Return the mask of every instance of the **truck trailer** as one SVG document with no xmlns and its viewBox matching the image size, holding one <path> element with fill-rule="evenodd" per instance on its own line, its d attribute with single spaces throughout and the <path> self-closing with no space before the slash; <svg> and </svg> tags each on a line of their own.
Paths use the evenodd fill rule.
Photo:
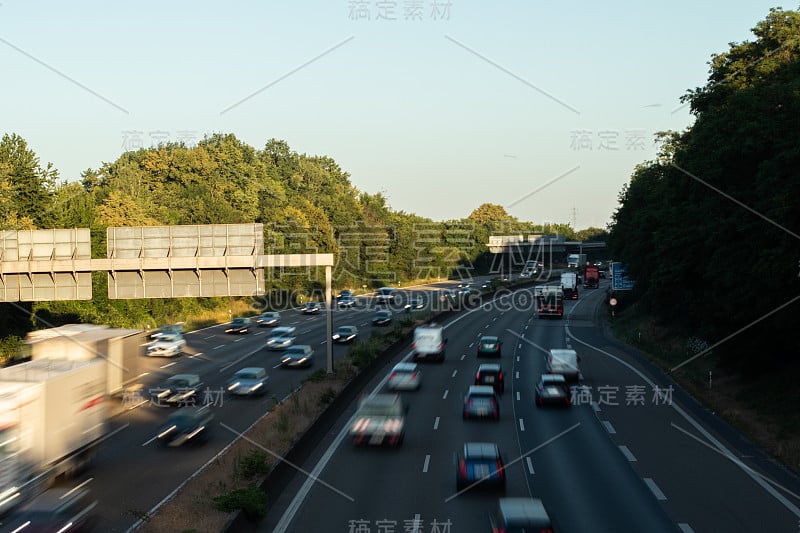
<svg viewBox="0 0 800 533">
<path fill-rule="evenodd" d="M 561 274 L 561 287 L 563 291 L 564 298 L 571 299 L 578 299 L 579 294 L 578 291 L 578 278 L 576 272 L 565 272 Z"/>
<path fill-rule="evenodd" d="M 107 375 L 106 380 L 106 393 L 110 395 L 121 394 L 126 386 L 133 384 L 140 376 L 140 361 L 149 342 L 145 331 L 133 329 L 118 329 L 100 325 L 86 324 L 70 324 L 58 327 L 32 331 L 26 337 L 23 352 L 33 360 L 45 359 L 54 360 L 85 361 L 96 359 L 104 360 Z"/>
<path fill-rule="evenodd" d="M 53 360 L 42 359 L 0 369 L 0 514 L 38 493 L 59 477 L 78 473 L 90 464 L 97 447 L 107 434 L 108 406 L 106 391 L 106 364 L 98 358 L 85 361 Z"/>
<path fill-rule="evenodd" d="M 561 287 L 550 285 L 536 287 L 535 295 L 537 314 L 540 318 L 551 317 L 556 317 L 560 319 L 563 317 L 564 309 L 563 303 L 564 293 Z"/>
<path fill-rule="evenodd" d="M 586 265 L 584 273 L 583 288 L 598 288 L 600 275 L 599 266 L 595 265 Z"/>
</svg>

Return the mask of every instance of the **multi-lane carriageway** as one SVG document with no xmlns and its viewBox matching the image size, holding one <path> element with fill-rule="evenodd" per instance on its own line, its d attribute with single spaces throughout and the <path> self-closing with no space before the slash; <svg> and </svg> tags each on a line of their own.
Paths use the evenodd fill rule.
<svg viewBox="0 0 800 533">
<path fill-rule="evenodd" d="M 529 310 L 506 303 L 460 313 L 447 323 L 448 357 L 443 365 L 425 365 L 422 390 L 403 394 L 410 407 L 406 438 L 402 449 L 354 449 L 342 434 L 355 405 L 346 410 L 333 430 L 301 468 L 312 475 L 299 474 L 280 494 L 270 493 L 270 513 L 258 527 L 260 531 L 357 531 L 406 532 L 417 518 L 422 532 L 487 531 L 487 516 L 498 494 L 472 491 L 456 494 L 453 454 L 468 440 L 497 441 L 508 467 L 507 495 L 531 495 L 542 498 L 561 531 L 798 531 L 800 482 L 676 389 L 668 402 L 653 402 L 653 386 L 666 390 L 670 381 L 605 336 L 595 315 L 605 289 L 583 292 L 580 301 L 567 303 L 567 320 L 534 320 Z M 267 328 L 242 336 L 225 335 L 222 325 L 188 334 L 190 354 L 175 360 L 147 359 L 147 385 L 154 385 L 173 373 L 199 373 L 210 391 L 220 391 L 231 374 L 243 366 L 266 366 L 270 375 L 270 392 L 265 398 L 232 400 L 220 395 L 211 395 L 217 425 L 207 446 L 168 450 L 158 449 L 152 439 L 170 411 L 146 403 L 120 405 L 113 421 L 114 433 L 96 458 L 91 485 L 100 502 L 98 531 L 128 531 L 267 411 L 272 396 L 282 399 L 298 386 L 308 371 L 275 368 L 279 354 L 262 349 Z M 461 421 L 461 398 L 476 366 L 475 343 L 481 334 L 499 335 L 506 341 L 502 361 L 507 379 L 500 422 Z M 544 349 L 568 346 L 575 348 L 582 357 L 583 384 L 591 389 L 591 400 L 567 410 L 536 409 L 533 404 L 533 385 L 544 368 Z M 298 343 L 312 344 L 318 352 L 315 368 L 321 368 L 326 339 L 324 315 L 306 316 L 290 311 L 284 313 L 284 324 L 297 326 Z M 373 309 L 358 308 L 334 313 L 334 325 L 354 324 L 368 336 Z M 644 402 L 626 402 L 626 395 L 637 387 L 645 388 Z M 335 358 L 344 355 L 347 346 L 334 346 Z M 380 378 L 369 389 L 381 390 Z"/>
<path fill-rule="evenodd" d="M 406 437 L 402 449 L 354 448 L 346 437 L 347 421 L 354 409 L 352 405 L 283 492 L 270 495 L 271 510 L 257 531 L 396 532 L 454 533 L 489 531 L 488 516 L 500 494 L 483 490 L 456 491 L 454 454 L 468 441 L 495 441 L 503 453 L 509 478 L 505 495 L 541 497 L 556 524 L 556 531 L 653 532 L 664 531 L 739 532 L 800 530 L 800 483 L 794 475 L 773 463 L 732 429 L 708 413 L 661 374 L 605 335 L 597 312 L 605 290 L 583 291 L 580 300 L 568 303 L 566 320 L 536 320 L 528 310 L 501 305 L 464 312 L 447 322 L 447 360 L 443 365 L 425 365 L 421 391 L 402 393 L 409 406 Z M 483 334 L 498 335 L 505 341 L 502 362 L 507 378 L 499 422 L 463 421 L 460 415 L 462 398 L 477 365 L 475 341 Z M 533 386 L 544 368 L 545 349 L 571 347 L 581 355 L 583 400 L 569 409 L 536 408 L 533 401 Z M 384 373 L 369 386 L 372 392 L 383 390 Z"/>
</svg>

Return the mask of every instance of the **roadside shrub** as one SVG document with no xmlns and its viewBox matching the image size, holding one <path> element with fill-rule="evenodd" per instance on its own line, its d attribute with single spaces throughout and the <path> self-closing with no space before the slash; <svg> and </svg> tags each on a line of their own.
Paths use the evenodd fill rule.
<svg viewBox="0 0 800 533">
<path fill-rule="evenodd" d="M 257 476 L 268 474 L 269 469 L 269 463 L 267 459 L 267 454 L 263 451 L 259 449 L 252 449 L 244 456 L 239 456 L 235 459 L 234 466 L 235 473 L 245 479 L 251 479 Z"/>
<path fill-rule="evenodd" d="M 242 510 L 249 520 L 259 521 L 266 515 L 266 494 L 260 489 L 252 484 L 249 488 L 238 489 L 223 495 L 213 498 L 214 505 L 217 510 L 227 513 Z"/>
</svg>

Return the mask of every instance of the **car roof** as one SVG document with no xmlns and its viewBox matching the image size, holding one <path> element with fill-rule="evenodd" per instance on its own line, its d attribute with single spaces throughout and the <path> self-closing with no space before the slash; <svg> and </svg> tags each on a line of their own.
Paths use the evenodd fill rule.
<svg viewBox="0 0 800 533">
<path fill-rule="evenodd" d="M 478 372 L 501 372 L 501 365 L 494 363 L 484 363 L 479 365 Z"/>
<path fill-rule="evenodd" d="M 265 368 L 261 367 L 246 367 L 241 369 L 240 369 L 234 374 L 247 373 L 254 373 L 258 374 L 262 373 L 266 373 L 266 372 Z"/>
<path fill-rule="evenodd" d="M 551 349 L 550 352 L 553 356 L 558 357 L 569 357 L 577 355 L 575 350 L 569 349 Z"/>
<path fill-rule="evenodd" d="M 199 380 L 199 375 L 195 374 L 177 374 L 168 378 L 169 381 L 183 379 L 190 381 Z"/>
<path fill-rule="evenodd" d="M 356 328 L 355 326 L 349 325 L 341 325 L 343 326 L 338 326 L 338 328 L 336 329 L 343 330 L 355 330 Z"/>
<path fill-rule="evenodd" d="M 507 525 L 511 526 L 518 525 L 526 525 L 543 526 L 550 525 L 550 519 L 541 500 L 533 498 L 513 497 L 507 498 L 500 498 L 498 502 L 499 512 L 505 520 Z"/>
<path fill-rule="evenodd" d="M 495 392 L 493 387 L 489 386 L 478 386 L 474 385 L 469 387 L 467 395 L 488 395 L 495 396 Z"/>
<path fill-rule="evenodd" d="M 473 459 L 495 459 L 499 458 L 499 451 L 497 446 L 495 443 L 481 442 L 469 442 L 464 444 L 464 456 Z"/>
<path fill-rule="evenodd" d="M 562 383 L 566 383 L 566 380 L 564 376 L 560 374 L 542 374 L 541 377 L 542 382 L 547 383 L 556 383 L 554 382 Z"/>
<path fill-rule="evenodd" d="M 367 396 L 360 401 L 360 406 L 366 405 L 377 406 L 389 406 L 397 404 L 402 402 L 400 396 L 395 394 L 376 394 L 372 396 Z"/>
<path fill-rule="evenodd" d="M 264 311 L 266 312 L 262 312 L 261 316 L 272 316 L 279 315 L 280 313 L 276 311 Z"/>
<path fill-rule="evenodd" d="M 280 326 L 273 329 L 271 335 L 276 336 L 276 335 L 280 335 L 284 333 L 290 334 L 295 332 L 295 327 L 289 326 Z"/>
<path fill-rule="evenodd" d="M 379 310 L 374 314 L 379 315 L 391 315 L 391 312 L 387 310 Z"/>
<path fill-rule="evenodd" d="M 482 336 L 480 340 L 482 341 L 486 340 L 488 342 L 498 341 L 500 339 L 496 336 Z"/>
<path fill-rule="evenodd" d="M 309 345 L 296 344 L 292 346 L 291 346 L 286 349 L 286 351 L 312 351 L 311 346 Z"/>
<path fill-rule="evenodd" d="M 406 362 L 402 362 L 397 364 L 393 367 L 393 371 L 408 372 L 412 372 L 417 370 L 418 366 L 416 363 Z"/>
</svg>

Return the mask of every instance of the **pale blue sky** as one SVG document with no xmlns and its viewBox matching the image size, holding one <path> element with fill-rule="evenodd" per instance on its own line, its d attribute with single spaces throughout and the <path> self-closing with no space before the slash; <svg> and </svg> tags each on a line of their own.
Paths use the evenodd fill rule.
<svg viewBox="0 0 800 533">
<path fill-rule="evenodd" d="M 402 0 L 273 2 L 141 1 L 133 2 L 0 0 L 0 67 L 3 71 L 0 104 L 2 132 L 22 134 L 44 163 L 52 162 L 65 179 L 77 179 L 82 170 L 115 160 L 126 147 L 166 140 L 194 142 L 210 132 L 229 132 L 258 149 L 270 138 L 285 139 L 295 151 L 333 156 L 359 190 L 385 193 L 393 208 L 440 220 L 465 217 L 483 202 L 499 203 L 521 220 L 571 222 L 574 211 L 577 228 L 606 225 L 617 204 L 617 195 L 636 164 L 654 157 L 653 132 L 683 128 L 692 122 L 687 108 L 676 109 L 685 90 L 705 84 L 711 54 L 727 51 L 728 43 L 754 39 L 750 30 L 775 4 L 765 1 L 577 2 Z M 357 12 L 371 17 L 353 20 Z"/>
</svg>

